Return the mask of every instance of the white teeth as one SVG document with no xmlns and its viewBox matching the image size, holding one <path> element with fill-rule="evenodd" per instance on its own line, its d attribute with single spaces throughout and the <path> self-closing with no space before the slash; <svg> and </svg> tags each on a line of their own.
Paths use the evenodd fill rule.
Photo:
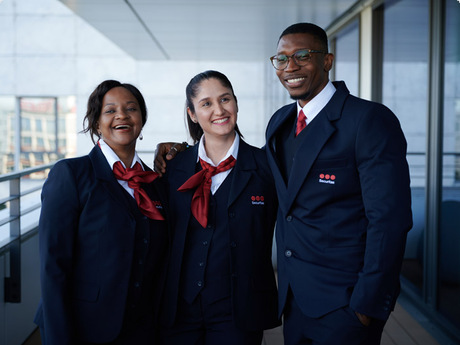
<svg viewBox="0 0 460 345">
<path fill-rule="evenodd" d="M 116 128 L 114 129 L 127 129 L 130 127 L 127 125 L 119 125 L 114 127 Z"/>
<path fill-rule="evenodd" d="M 305 78 L 296 78 L 294 79 L 288 79 L 287 82 L 292 83 L 298 82 L 303 80 Z"/>
<path fill-rule="evenodd" d="M 227 118 L 222 118 L 224 119 L 214 120 L 213 123 L 219 124 L 227 121 Z"/>
</svg>

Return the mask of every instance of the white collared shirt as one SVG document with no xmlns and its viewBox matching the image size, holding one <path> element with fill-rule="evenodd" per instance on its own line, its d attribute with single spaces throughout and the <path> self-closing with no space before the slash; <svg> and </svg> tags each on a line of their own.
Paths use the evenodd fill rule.
<svg viewBox="0 0 460 345">
<path fill-rule="evenodd" d="M 330 80 L 329 80 L 326 86 L 321 90 L 319 94 L 312 99 L 302 108 L 297 101 L 297 117 L 300 112 L 301 108 L 307 118 L 306 122 L 309 123 L 313 120 L 326 105 L 330 100 L 333 96 L 336 91 L 335 87 Z"/>
<path fill-rule="evenodd" d="M 103 154 L 108 162 L 109 165 L 113 172 L 113 165 L 119 160 L 126 170 L 126 166 L 112 149 L 110 146 L 105 143 L 103 139 L 99 139 L 99 145 Z M 122 187 L 134 198 L 134 193 L 133 189 L 128 186 L 128 182 L 126 181 L 121 180 L 117 180 Z M 141 161 L 136 152 L 135 153 L 130 169 L 131 168 L 135 165 L 136 161 L 137 163 L 138 161 L 141 166 L 143 170 L 144 169 Z"/>
<path fill-rule="evenodd" d="M 223 159 L 216 165 L 212 161 L 207 155 L 204 145 L 204 139 L 205 141 L 204 134 L 201 138 L 199 143 L 198 152 L 197 163 L 200 158 L 211 165 L 215 167 L 223 161 L 227 159 L 228 157 L 233 156 L 236 160 L 239 147 L 239 140 L 240 140 L 239 136 L 236 132 L 235 135 L 234 142 L 227 152 Z M 211 193 L 214 194 L 218 189 L 225 179 L 230 173 L 233 168 L 228 170 L 217 174 L 212 177 L 211 189 Z"/>
</svg>

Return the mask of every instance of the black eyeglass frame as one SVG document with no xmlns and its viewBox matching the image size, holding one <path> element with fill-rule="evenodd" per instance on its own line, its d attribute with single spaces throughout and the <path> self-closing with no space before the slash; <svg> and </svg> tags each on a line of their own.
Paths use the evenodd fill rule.
<svg viewBox="0 0 460 345">
<path fill-rule="evenodd" d="M 286 69 L 289 64 L 289 60 L 292 59 L 296 64 L 297 65 L 301 67 L 306 65 L 311 59 L 311 53 L 319 53 L 328 54 L 328 52 L 318 50 L 308 49 L 302 49 L 297 51 L 293 54 L 289 56 L 284 54 L 275 55 L 269 58 L 274 68 L 278 70 L 282 70 Z M 280 56 L 286 56 L 287 60 L 286 59 L 286 64 L 284 68 L 280 68 L 276 66 L 274 60 L 278 60 L 277 57 Z M 306 63 L 300 62 L 299 64 L 299 62 L 295 56 L 300 52 L 305 52 L 303 51 L 307 51 L 309 55 L 309 56 L 304 62 Z"/>
</svg>

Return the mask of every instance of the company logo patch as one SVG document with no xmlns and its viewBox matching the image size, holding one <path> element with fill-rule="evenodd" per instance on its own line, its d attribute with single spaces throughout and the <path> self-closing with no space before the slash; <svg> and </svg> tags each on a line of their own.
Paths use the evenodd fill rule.
<svg viewBox="0 0 460 345">
<path fill-rule="evenodd" d="M 153 205 L 158 209 L 163 209 L 163 207 L 160 201 L 154 201 L 152 200 Z"/>
<path fill-rule="evenodd" d="M 326 174 L 323 173 L 319 174 L 319 183 L 331 184 L 335 184 L 336 176 L 332 174 Z"/>
<path fill-rule="evenodd" d="M 251 201 L 253 205 L 264 205 L 264 196 L 251 196 Z"/>
</svg>

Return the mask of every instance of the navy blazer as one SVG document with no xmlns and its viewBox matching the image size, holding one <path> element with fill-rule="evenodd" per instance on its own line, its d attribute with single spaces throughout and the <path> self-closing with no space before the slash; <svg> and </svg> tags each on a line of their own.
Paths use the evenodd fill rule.
<svg viewBox="0 0 460 345">
<path fill-rule="evenodd" d="M 273 235 L 277 206 L 277 201 L 274 183 L 264 152 L 240 140 L 237 160 L 230 177 L 232 178 L 228 203 L 229 232 L 228 245 L 231 263 L 231 286 L 233 319 L 237 327 L 247 330 L 261 330 L 275 327 L 280 324 L 277 314 L 277 289 L 271 259 Z M 167 177 L 169 185 L 171 218 L 174 230 L 167 281 L 165 291 L 163 319 L 170 327 L 174 322 L 176 315 L 179 291 L 179 283 L 187 230 L 191 215 L 191 202 L 194 191 L 178 192 L 177 189 L 191 176 L 195 174 L 198 152 L 198 145 L 195 146 L 178 155 L 174 160 L 168 162 Z M 264 197 L 262 201 L 254 201 L 253 197 Z"/>
<path fill-rule="evenodd" d="M 39 224 L 39 241 L 40 249 L 42 298 L 35 320 L 45 334 L 46 345 L 75 344 L 77 340 L 95 343 L 105 343 L 115 339 L 122 328 L 132 265 L 136 225 L 136 217 L 143 217 L 134 214 L 130 198 L 117 181 L 100 148 L 95 146 L 87 156 L 59 161 L 52 169 L 42 191 L 42 206 Z M 155 270 L 143 274 L 156 274 L 157 290 L 162 288 L 161 274 L 166 264 L 164 255 L 167 250 L 167 230 L 165 221 L 149 220 L 149 231 L 144 241 L 154 252 Z M 156 180 L 153 184 L 143 186 L 151 198 L 164 204 L 165 190 L 161 192 L 161 183 Z M 158 310 L 159 296 L 152 308 Z M 151 293 L 160 294 L 159 290 Z"/>
<path fill-rule="evenodd" d="M 296 103 L 284 106 L 275 113 L 268 124 L 266 135 L 266 154 L 275 179 L 279 201 L 276 235 L 278 252 L 279 310 L 283 311 L 289 285 L 303 313 L 311 317 L 318 317 L 348 304 L 354 311 L 386 321 L 399 293 L 399 277 L 407 233 L 412 225 L 409 169 L 406 159 L 406 142 L 398 120 L 388 108 L 380 104 L 363 100 L 351 95 L 343 82 L 335 82 L 337 90 L 329 102 L 306 128 L 305 134 L 295 155 L 290 175 L 285 184 L 277 157 L 277 135 L 285 121 L 291 120 L 293 125 L 297 110 Z"/>
</svg>

